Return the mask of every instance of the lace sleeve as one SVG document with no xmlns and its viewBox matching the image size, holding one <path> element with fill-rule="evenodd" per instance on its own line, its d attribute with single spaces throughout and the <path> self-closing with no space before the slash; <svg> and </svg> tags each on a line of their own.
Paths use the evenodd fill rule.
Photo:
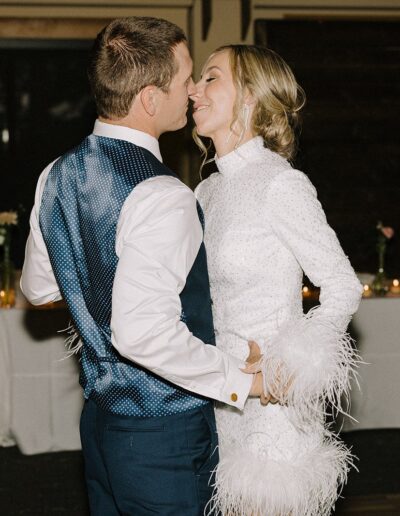
<svg viewBox="0 0 400 516">
<path fill-rule="evenodd" d="M 273 231 L 283 245 L 289 249 L 312 282 L 321 288 L 320 305 L 302 317 L 290 320 L 279 328 L 278 334 L 265 344 L 266 348 L 263 360 L 265 388 L 293 408 L 300 416 L 304 417 L 326 400 L 340 410 L 340 398 L 348 391 L 350 378 L 356 366 L 358 358 L 351 339 L 346 331 L 351 316 L 358 308 L 362 291 L 362 287 L 340 245 L 334 231 L 329 226 L 312 184 L 303 173 L 295 170 L 288 170 L 277 175 L 270 186 L 267 196 L 267 216 Z"/>
</svg>

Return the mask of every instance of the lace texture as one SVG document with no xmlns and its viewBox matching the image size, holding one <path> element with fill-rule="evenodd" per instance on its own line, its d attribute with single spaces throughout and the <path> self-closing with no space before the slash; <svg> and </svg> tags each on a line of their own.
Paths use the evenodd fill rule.
<svg viewBox="0 0 400 516">
<path fill-rule="evenodd" d="M 351 465 L 351 454 L 324 423 L 326 398 L 339 409 L 341 396 L 349 389 L 349 381 L 358 359 L 353 345 L 345 330 L 360 301 L 362 288 L 333 231 L 328 224 L 313 186 L 305 174 L 292 168 L 285 159 L 265 148 L 261 137 L 256 137 L 229 154 L 215 161 L 219 170 L 197 186 L 196 194 L 205 214 L 205 235 L 217 346 L 244 360 L 248 353 L 247 340 L 256 340 L 265 353 L 262 363 L 266 387 L 274 392 L 284 403 L 262 407 L 258 400 L 248 399 L 243 412 L 219 403 L 216 408 L 221 460 L 217 469 L 214 496 L 208 508 L 224 515 L 265 516 L 328 516 Z M 315 285 L 321 288 L 320 305 L 304 316 L 302 309 L 302 286 L 303 270 Z M 289 390 L 282 392 L 276 379 L 276 373 L 291 381 Z"/>
</svg>

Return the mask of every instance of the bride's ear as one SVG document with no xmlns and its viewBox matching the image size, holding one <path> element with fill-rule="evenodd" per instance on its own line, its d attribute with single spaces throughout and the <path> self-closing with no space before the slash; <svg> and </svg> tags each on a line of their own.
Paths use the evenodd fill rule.
<svg viewBox="0 0 400 516">
<path fill-rule="evenodd" d="M 152 117 L 156 114 L 158 102 L 158 95 L 159 91 L 157 87 L 152 85 L 149 85 L 142 89 L 139 94 L 141 103 L 144 109 L 148 115 Z"/>
<path fill-rule="evenodd" d="M 256 100 L 255 98 L 247 88 L 246 88 L 244 92 L 243 98 L 244 104 L 248 105 L 250 108 L 254 108 L 255 104 L 256 104 Z"/>
</svg>

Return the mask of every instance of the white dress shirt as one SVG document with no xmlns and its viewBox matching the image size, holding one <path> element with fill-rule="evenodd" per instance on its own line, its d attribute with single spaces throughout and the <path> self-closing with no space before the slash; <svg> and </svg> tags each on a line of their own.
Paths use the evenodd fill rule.
<svg viewBox="0 0 400 516">
<path fill-rule="evenodd" d="M 240 371 L 243 361 L 227 354 L 212 345 L 203 342 L 194 336 L 180 319 L 181 311 L 180 294 L 199 250 L 203 236 L 193 192 L 176 178 L 169 176 L 158 176 L 146 180 L 137 185 L 125 201 L 119 217 L 116 239 L 116 253 L 119 259 L 113 286 L 111 327 L 113 344 L 120 354 L 171 382 L 189 391 L 218 400 L 242 409 L 250 391 L 252 376 Z M 30 219 L 30 228 L 21 280 L 21 289 L 31 303 L 37 305 L 61 299 L 61 295 L 50 264 L 49 258 L 39 225 L 39 213 L 43 189 L 54 161 L 41 173 L 36 190 L 35 202 Z M 125 140 L 145 148 L 162 162 L 158 141 L 150 135 L 130 128 L 103 123 L 96 120 L 93 135 Z"/>
</svg>

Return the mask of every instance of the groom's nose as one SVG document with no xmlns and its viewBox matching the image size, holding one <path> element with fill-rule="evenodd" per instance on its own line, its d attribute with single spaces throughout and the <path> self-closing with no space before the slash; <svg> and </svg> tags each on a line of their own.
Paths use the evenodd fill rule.
<svg viewBox="0 0 400 516">
<path fill-rule="evenodd" d="M 191 78 L 188 85 L 188 96 L 191 98 L 196 96 L 197 94 L 197 90 L 196 85 L 193 80 L 192 78 Z"/>
</svg>

